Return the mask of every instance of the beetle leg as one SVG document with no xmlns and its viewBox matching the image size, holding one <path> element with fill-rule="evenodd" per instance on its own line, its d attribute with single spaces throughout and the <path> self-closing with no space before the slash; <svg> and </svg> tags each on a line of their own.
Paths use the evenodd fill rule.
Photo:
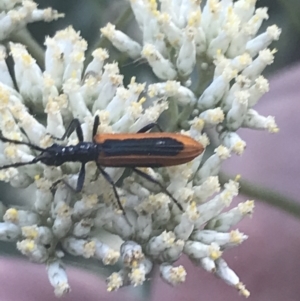
<svg viewBox="0 0 300 301">
<path fill-rule="evenodd" d="M 155 127 L 157 127 L 161 133 L 162 132 L 163 132 L 162 128 L 160 127 L 158 123 L 151 123 L 147 125 L 140 129 L 137 133 L 144 133 L 150 130 Z"/>
<path fill-rule="evenodd" d="M 83 134 L 80 122 L 79 121 L 76 117 L 75 119 L 73 119 L 66 130 L 64 134 L 61 138 L 57 137 L 51 135 L 51 137 L 55 139 L 56 140 L 60 140 L 60 141 L 64 140 L 70 136 L 74 131 L 75 129 L 79 142 L 83 142 Z"/>
<path fill-rule="evenodd" d="M 80 192 L 82 190 L 85 178 L 85 164 L 82 164 L 79 174 L 76 187 L 75 191 L 78 192 Z"/>
<path fill-rule="evenodd" d="M 164 193 L 170 197 L 181 211 L 184 211 L 182 206 L 168 191 L 161 183 L 154 179 L 152 177 L 145 173 L 135 168 L 132 168 L 133 171 L 142 177 L 151 182 L 159 186 Z"/>
<path fill-rule="evenodd" d="M 132 227 L 132 225 L 128 219 L 126 213 L 122 204 L 121 203 L 116 187 L 114 182 L 106 171 L 98 164 L 97 165 L 97 166 L 103 176 L 111 185 L 113 189 L 115 197 L 116 197 L 118 205 L 121 210 L 124 217 L 127 223 Z"/>
<path fill-rule="evenodd" d="M 93 132 L 92 131 L 93 141 L 95 136 L 96 136 L 98 127 L 100 123 L 99 118 L 99 117 L 97 114 L 94 119 Z"/>
<path fill-rule="evenodd" d="M 65 179 L 66 178 L 61 178 L 54 182 L 50 188 L 50 190 L 53 194 L 54 193 L 57 186 L 60 182 L 62 182 L 71 190 L 76 193 L 80 192 L 82 190 L 85 178 L 85 164 L 82 164 L 79 174 L 76 186 L 76 188 L 72 187 Z"/>
<path fill-rule="evenodd" d="M 115 183 L 114 182 L 106 171 L 98 164 L 97 165 L 97 166 L 103 176 L 109 183 L 112 186 L 114 194 L 117 200 L 118 205 L 122 212 L 125 217 L 126 214 L 124 208 L 121 203 L 116 187 Z"/>
</svg>

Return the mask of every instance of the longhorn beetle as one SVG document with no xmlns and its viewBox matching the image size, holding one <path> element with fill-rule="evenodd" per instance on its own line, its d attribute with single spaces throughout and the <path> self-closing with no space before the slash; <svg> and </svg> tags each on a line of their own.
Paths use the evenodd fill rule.
<svg viewBox="0 0 300 301">
<path fill-rule="evenodd" d="M 31 161 L 14 163 L 2 166 L 0 170 L 12 167 L 17 167 L 34 164 L 40 162 L 49 166 L 59 166 L 66 162 L 80 162 L 81 166 L 75 191 L 77 192 L 81 191 L 84 183 L 85 175 L 85 164 L 90 161 L 94 161 L 103 177 L 111 184 L 120 209 L 125 215 L 125 212 L 116 189 L 115 184 L 103 167 L 130 167 L 136 173 L 142 177 L 159 186 L 165 194 L 171 198 L 181 211 L 183 211 L 181 204 L 170 194 L 162 184 L 135 167 L 162 167 L 178 165 L 189 162 L 203 152 L 203 145 L 199 143 L 190 137 L 181 134 L 161 132 L 155 133 L 146 133 L 157 124 L 151 123 L 139 130 L 138 133 L 102 134 L 97 134 L 97 130 L 99 125 L 99 116 L 95 115 L 93 130 L 93 142 L 84 142 L 81 125 L 78 119 L 73 119 L 63 136 L 60 138 L 52 137 L 58 140 L 63 140 L 70 136 L 72 132 L 76 131 L 79 143 L 72 146 L 65 146 L 55 143 L 49 147 L 43 148 L 30 143 L 10 139 L 0 136 L 0 141 L 29 146 L 29 148 L 42 152 Z"/>
</svg>

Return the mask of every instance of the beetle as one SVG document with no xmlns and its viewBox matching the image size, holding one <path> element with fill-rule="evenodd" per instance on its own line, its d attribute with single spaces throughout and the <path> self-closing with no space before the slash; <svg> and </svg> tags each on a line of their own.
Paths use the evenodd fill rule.
<svg viewBox="0 0 300 301">
<path fill-rule="evenodd" d="M 93 133 L 93 142 L 87 142 L 83 141 L 83 134 L 80 123 L 78 119 L 73 119 L 62 138 L 52 137 L 57 140 L 66 140 L 75 130 L 79 141 L 77 145 L 65 146 L 55 143 L 46 149 L 30 143 L 10 139 L 0 136 L 0 141 L 29 146 L 29 148 L 42 152 L 31 161 L 14 163 L 2 166 L 0 170 L 12 167 L 17 167 L 34 164 L 40 162 L 49 166 L 59 166 L 67 162 L 80 162 L 81 166 L 75 191 L 80 192 L 83 186 L 85 177 L 85 164 L 91 161 L 95 161 L 99 170 L 106 180 L 111 184 L 120 209 L 125 215 L 125 212 L 118 195 L 115 184 L 103 167 L 130 167 L 136 173 L 142 177 L 159 186 L 175 203 L 182 212 L 183 210 L 181 204 L 172 196 L 162 184 L 136 167 L 163 167 L 179 165 L 190 161 L 199 155 L 204 151 L 204 146 L 192 138 L 182 134 L 162 132 L 152 133 L 147 132 L 155 126 L 159 126 L 155 123 L 151 123 L 141 129 L 137 133 L 101 134 L 97 134 L 97 130 L 100 123 L 98 114 L 94 118 Z"/>
</svg>

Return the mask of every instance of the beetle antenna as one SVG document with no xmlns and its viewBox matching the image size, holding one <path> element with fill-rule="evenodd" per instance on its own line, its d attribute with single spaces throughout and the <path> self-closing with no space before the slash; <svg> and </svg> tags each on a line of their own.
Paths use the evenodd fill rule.
<svg viewBox="0 0 300 301">
<path fill-rule="evenodd" d="M 31 148 L 38 151 L 45 151 L 45 149 L 33 144 L 29 143 L 30 142 L 26 142 L 15 140 L 9 139 L 2 136 L 0 136 L 0 140 L 4 142 L 5 142 L 21 145 L 26 145 Z"/>
<path fill-rule="evenodd" d="M 37 162 L 41 161 L 41 158 L 35 158 L 31 161 L 27 162 L 19 162 L 6 165 L 0 167 L 0 171 L 1 170 L 9 168 L 15 168 L 23 166 L 28 165 L 36 164 Z"/>
</svg>

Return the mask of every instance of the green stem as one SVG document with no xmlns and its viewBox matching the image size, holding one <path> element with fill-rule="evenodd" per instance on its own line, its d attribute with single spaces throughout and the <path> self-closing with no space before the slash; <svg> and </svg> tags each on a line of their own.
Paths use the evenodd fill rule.
<svg viewBox="0 0 300 301">
<path fill-rule="evenodd" d="M 300 32 L 300 22 L 299 15 L 300 5 L 298 1 L 294 1 L 278 0 L 279 3 L 283 6 L 287 13 L 288 17 L 293 25 L 294 25 L 296 30 Z"/>
<path fill-rule="evenodd" d="M 188 121 L 190 117 L 193 110 L 193 107 L 189 105 L 186 105 L 182 111 L 179 115 L 178 117 L 177 126 L 178 128 L 173 130 L 179 131 L 177 130 L 184 128 L 182 129 L 187 129 L 184 125 L 183 123 Z"/>
<path fill-rule="evenodd" d="M 295 199 L 290 198 L 278 192 L 260 185 L 256 184 L 244 179 L 239 179 L 240 187 L 240 193 L 247 196 L 258 200 L 266 203 L 284 211 L 300 219 L 300 206 Z M 223 184 L 234 178 L 227 174 L 220 172 L 219 177 L 220 183 Z"/>
<path fill-rule="evenodd" d="M 194 94 L 199 98 L 208 86 L 210 81 L 212 81 L 213 76 L 213 72 L 214 68 L 211 67 L 213 66 L 209 63 L 203 58 L 199 58 L 199 61 L 198 61 L 196 66 L 198 75 L 198 83 L 194 92 Z M 204 63 L 208 64 L 207 68 L 208 69 L 204 71 L 201 67 L 203 63 Z"/>
<path fill-rule="evenodd" d="M 167 124 L 166 131 L 168 132 L 172 132 L 176 130 L 177 129 L 178 115 L 178 106 L 175 101 L 174 99 L 170 99 L 169 102 L 169 107 L 165 114 L 163 118 L 166 120 L 167 120 Z"/>
<path fill-rule="evenodd" d="M 26 46 L 26 47 L 28 51 L 37 62 L 41 69 L 44 69 L 44 64 L 45 52 L 41 45 L 37 43 L 37 42 L 32 36 L 30 32 L 25 28 L 13 33 L 10 37 L 10 40 L 15 43 L 20 43 Z"/>
</svg>

